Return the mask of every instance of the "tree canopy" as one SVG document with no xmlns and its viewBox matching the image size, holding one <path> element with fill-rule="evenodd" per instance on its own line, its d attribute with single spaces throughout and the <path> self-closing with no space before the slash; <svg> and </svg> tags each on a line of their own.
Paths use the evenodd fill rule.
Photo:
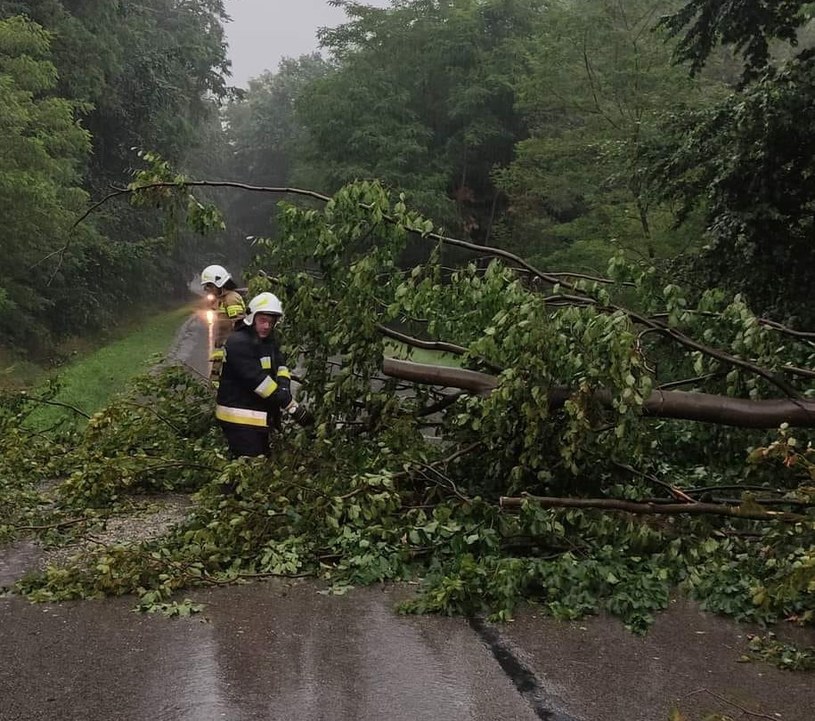
<svg viewBox="0 0 815 721">
<path fill-rule="evenodd" d="M 73 221 L 87 200 L 87 195 L 80 187 L 83 160 L 90 143 L 89 134 L 75 122 L 76 102 L 50 94 L 56 84 L 56 70 L 49 58 L 49 37 L 42 28 L 22 18 L 0 20 L 0 106 L 4 121 L 0 126 L 0 143 L 3 149 L 0 170 L 0 204 L 4 209 L 1 241 L 6 259 L 0 277 L 0 334 L 14 341 L 23 342 L 24 333 L 36 336 L 46 328 L 48 315 L 54 312 L 70 319 L 74 308 L 63 314 L 54 306 L 67 300 L 65 287 L 54 288 L 50 296 L 43 296 L 38 286 L 31 283 L 30 271 L 48 250 L 58 247 L 69 235 Z M 83 227 L 76 232 L 92 242 L 93 234 Z"/>
<path fill-rule="evenodd" d="M 123 183 L 140 163 L 137 150 L 154 150 L 183 167 L 201 141 L 199 134 L 216 113 L 214 101 L 225 96 L 228 64 L 223 36 L 224 5 L 218 1 L 149 0 L 140 3 L 33 0 L 0 2 L 2 37 L 0 127 L 4 134 L 0 170 L 4 224 L 1 241 L 8 258 L 0 282 L 4 304 L 0 334 L 6 346 L 51 356 L 58 339 L 104 329 L 114 318 L 132 314 L 136 308 L 183 289 L 199 262 L 200 252 L 170 238 L 158 216 L 132 212 L 124 205 L 86 223 L 74 228 L 91 195 L 109 192 L 111 183 Z M 142 281 L 152 277 L 155 287 Z"/>
<path fill-rule="evenodd" d="M 691 72 L 697 73 L 708 59 L 715 47 L 721 44 L 730 45 L 744 56 L 745 62 L 744 75 L 747 80 L 766 68 L 771 61 L 771 43 L 776 39 L 797 47 L 801 28 L 812 19 L 812 4 L 806 0 L 779 0 L 773 3 L 762 0 L 690 0 L 663 21 L 673 34 L 682 36 L 677 51 L 677 58 L 691 62 Z"/>
<path fill-rule="evenodd" d="M 290 103 L 298 128 L 285 159 L 257 154 L 258 167 L 285 169 L 286 182 L 330 192 L 353 179 L 380 179 L 453 232 L 512 249 L 551 269 L 600 273 L 620 249 L 630 258 L 646 257 L 686 279 L 690 288 L 717 285 L 745 294 L 758 311 L 797 325 L 810 323 L 805 291 L 810 281 L 807 217 L 810 213 L 808 101 L 812 36 L 808 3 L 645 2 L 596 0 L 588 4 L 483 1 L 437 3 L 405 0 L 384 9 L 344 2 L 350 21 L 320 35 L 330 60 L 319 76 L 300 84 Z M 262 122 L 260 85 L 231 107 L 238 138 Z M 283 65 L 275 77 L 292 88 L 293 66 Z"/>
</svg>

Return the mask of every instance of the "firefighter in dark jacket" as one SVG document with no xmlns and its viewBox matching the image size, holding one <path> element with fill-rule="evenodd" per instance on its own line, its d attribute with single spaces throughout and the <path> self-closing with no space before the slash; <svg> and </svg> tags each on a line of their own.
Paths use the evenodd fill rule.
<svg viewBox="0 0 815 721">
<path fill-rule="evenodd" d="M 249 302 L 248 311 L 241 326 L 231 333 L 224 346 L 225 355 L 217 394 L 216 417 L 223 430 L 232 456 L 254 456 L 269 455 L 269 427 L 278 424 L 282 410 L 292 411 L 296 405 L 292 399 L 290 373 L 272 330 L 283 315 L 281 303 L 273 293 L 263 292 Z"/>
</svg>

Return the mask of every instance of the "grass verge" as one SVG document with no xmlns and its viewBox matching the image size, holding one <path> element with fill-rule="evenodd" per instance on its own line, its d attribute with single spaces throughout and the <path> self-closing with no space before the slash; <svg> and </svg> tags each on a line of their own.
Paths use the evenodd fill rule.
<svg viewBox="0 0 815 721">
<path fill-rule="evenodd" d="M 55 400 L 74 407 L 90 414 L 104 407 L 113 395 L 123 390 L 129 380 L 145 371 L 168 351 L 183 321 L 191 312 L 191 306 L 185 307 L 156 315 L 137 327 L 125 337 L 107 345 L 61 370 L 56 378 L 61 386 Z M 26 425 L 36 430 L 42 431 L 50 429 L 64 421 L 85 419 L 66 408 L 44 405 L 27 419 Z"/>
<path fill-rule="evenodd" d="M 461 361 L 459 357 L 453 354 L 416 348 L 409 348 L 407 345 L 390 340 L 385 341 L 385 355 L 401 360 L 409 360 L 418 363 L 447 366 L 452 367 L 461 367 Z"/>
</svg>

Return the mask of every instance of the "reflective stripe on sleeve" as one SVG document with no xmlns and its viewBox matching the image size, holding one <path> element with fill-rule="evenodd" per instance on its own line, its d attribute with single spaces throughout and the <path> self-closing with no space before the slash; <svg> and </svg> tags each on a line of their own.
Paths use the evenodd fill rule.
<svg viewBox="0 0 815 721">
<path fill-rule="evenodd" d="M 210 360 L 223 360 L 225 357 L 225 353 L 223 348 L 216 348 L 212 350 L 210 356 Z"/>
<path fill-rule="evenodd" d="M 253 391 L 262 398 L 268 398 L 277 389 L 278 385 L 272 378 L 267 376 Z"/>
<path fill-rule="evenodd" d="M 227 317 L 234 318 L 243 314 L 244 312 L 244 307 L 241 305 L 229 305 L 225 307 Z"/>
<path fill-rule="evenodd" d="M 266 370 L 270 370 L 271 368 L 271 358 L 270 356 L 260 357 L 260 361 L 262 369 Z"/>
<path fill-rule="evenodd" d="M 262 411 L 255 411 L 247 409 L 216 405 L 216 410 L 215 415 L 218 420 L 235 424 L 262 427 L 267 427 L 267 413 Z"/>
<path fill-rule="evenodd" d="M 277 370 L 277 377 L 282 378 L 292 378 L 289 369 L 285 366 L 280 366 Z"/>
</svg>

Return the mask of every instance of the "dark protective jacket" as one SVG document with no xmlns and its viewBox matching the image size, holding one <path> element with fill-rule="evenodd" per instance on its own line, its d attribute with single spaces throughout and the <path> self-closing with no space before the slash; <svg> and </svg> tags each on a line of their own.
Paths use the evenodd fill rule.
<svg viewBox="0 0 815 721">
<path fill-rule="evenodd" d="M 217 394 L 216 419 L 227 423 L 268 429 L 271 419 L 279 416 L 280 409 L 291 401 L 290 388 L 290 374 L 273 333 L 265 340 L 259 338 L 252 327 L 242 326 L 229 335 L 224 347 L 225 355 Z"/>
</svg>

